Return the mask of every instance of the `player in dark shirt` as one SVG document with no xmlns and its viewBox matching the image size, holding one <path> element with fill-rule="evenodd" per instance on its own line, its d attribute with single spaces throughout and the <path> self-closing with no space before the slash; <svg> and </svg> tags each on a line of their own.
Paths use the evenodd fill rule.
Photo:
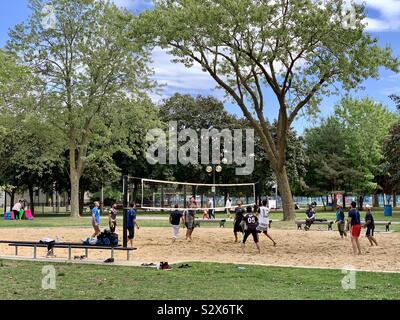
<svg viewBox="0 0 400 320">
<path fill-rule="evenodd" d="M 241 223 L 243 219 L 245 212 L 244 208 L 242 206 L 241 200 L 237 202 L 237 206 L 235 209 L 234 229 L 233 231 L 235 239 L 235 242 L 238 242 L 238 232 L 244 233 L 242 228 Z"/>
<path fill-rule="evenodd" d="M 351 208 L 349 212 L 348 213 L 348 228 L 350 228 L 352 246 L 354 255 L 361 255 L 361 249 L 359 241 L 359 239 L 361 228 L 360 214 L 358 210 L 356 208 L 356 202 L 353 201 L 351 204 Z"/>
<path fill-rule="evenodd" d="M 244 234 L 243 239 L 241 245 L 242 253 L 244 253 L 245 243 L 250 234 L 253 236 L 253 239 L 255 243 L 259 253 L 261 253 L 259 243 L 257 227 L 258 223 L 258 219 L 256 215 L 252 213 L 252 208 L 253 207 L 249 206 L 245 209 L 247 210 L 247 214 L 243 219 L 245 226 Z"/>
<path fill-rule="evenodd" d="M 304 228 L 306 231 L 310 229 L 311 226 L 315 220 L 315 212 L 314 207 L 313 205 L 309 205 L 308 210 L 306 212 L 306 224 Z"/>
<path fill-rule="evenodd" d="M 374 220 L 371 210 L 370 206 L 366 204 L 366 208 L 367 212 L 365 217 L 365 221 L 364 228 L 367 228 L 366 235 L 366 236 L 369 241 L 371 246 L 375 245 L 378 246 L 378 244 L 375 238 L 374 237 L 374 231 L 375 227 Z"/>
</svg>

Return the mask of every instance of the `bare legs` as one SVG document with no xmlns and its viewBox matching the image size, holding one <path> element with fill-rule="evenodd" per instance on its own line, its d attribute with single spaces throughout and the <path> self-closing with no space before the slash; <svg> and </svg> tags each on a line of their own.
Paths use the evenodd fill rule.
<svg viewBox="0 0 400 320">
<path fill-rule="evenodd" d="M 373 236 L 367 236 L 367 238 L 369 241 L 371 246 L 373 246 L 375 244 L 377 247 L 378 245 L 378 244 L 376 240 Z"/>
<path fill-rule="evenodd" d="M 265 231 L 262 233 L 267 236 L 273 243 L 273 246 L 276 246 L 276 243 L 273 239 L 268 233 L 269 232 Z"/>
<path fill-rule="evenodd" d="M 354 256 L 355 255 L 361 255 L 361 249 L 360 245 L 359 240 L 358 238 L 352 237 L 351 239 L 353 251 Z"/>
</svg>

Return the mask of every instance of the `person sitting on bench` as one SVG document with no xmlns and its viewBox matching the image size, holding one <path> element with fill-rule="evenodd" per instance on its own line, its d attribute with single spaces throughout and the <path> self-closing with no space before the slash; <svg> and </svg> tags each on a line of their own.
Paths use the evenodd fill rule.
<svg viewBox="0 0 400 320">
<path fill-rule="evenodd" d="M 315 214 L 314 207 L 311 205 L 309 205 L 308 210 L 306 212 L 306 224 L 304 228 L 306 231 L 310 229 L 310 227 L 313 223 L 315 220 Z"/>
</svg>

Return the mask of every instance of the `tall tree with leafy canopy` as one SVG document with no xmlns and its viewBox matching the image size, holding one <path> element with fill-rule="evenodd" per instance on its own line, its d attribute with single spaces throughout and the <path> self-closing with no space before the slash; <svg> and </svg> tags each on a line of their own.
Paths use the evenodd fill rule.
<svg viewBox="0 0 400 320">
<path fill-rule="evenodd" d="M 392 191 L 394 195 L 400 190 L 400 122 L 398 118 L 397 120 L 390 129 L 390 131 L 384 142 L 384 147 L 383 149 L 385 161 L 384 164 L 384 169 L 383 173 L 384 179 L 382 179 L 385 186 Z M 400 111 L 400 96 L 393 95 L 391 96 L 392 100 L 396 103 L 398 111 Z"/>
<path fill-rule="evenodd" d="M 391 127 L 398 118 L 383 105 L 368 98 L 357 100 L 350 98 L 345 98 L 335 109 L 334 116 L 339 122 L 343 128 L 346 135 L 346 142 L 344 146 L 346 155 L 351 161 L 352 168 L 361 174 L 347 178 L 352 180 L 352 191 L 359 195 L 359 206 L 363 205 L 363 195 L 377 192 L 380 188 L 376 181 L 375 177 L 381 175 L 383 170 L 382 162 L 384 158 L 383 151 L 383 144 L 385 139 L 388 135 Z"/>
<path fill-rule="evenodd" d="M 42 81 L 46 92 L 53 100 L 51 107 L 40 111 L 51 119 L 53 123 L 63 129 L 68 140 L 69 158 L 69 172 L 71 188 L 71 215 L 75 217 L 79 216 L 79 183 L 89 160 L 102 154 L 91 153 L 90 143 L 98 143 L 103 139 L 109 142 L 112 124 L 105 121 L 127 113 L 146 112 L 140 103 L 144 90 L 151 87 L 147 65 L 149 55 L 147 51 L 137 44 L 128 26 L 135 23 L 135 17 L 127 11 L 122 11 L 109 1 L 81 0 L 30 0 L 32 15 L 26 23 L 19 24 L 10 33 L 10 40 L 7 47 L 21 57 L 22 63 L 31 67 L 33 71 Z"/>
<path fill-rule="evenodd" d="M 345 23 L 347 15 L 343 0 L 306 0 L 298 1 L 280 0 L 276 1 L 262 0 L 208 0 L 204 1 L 190 0 L 160 0 L 155 2 L 154 9 L 142 13 L 136 31 L 147 43 L 167 49 L 174 57 L 174 62 L 182 63 L 189 68 L 196 64 L 200 65 L 241 109 L 258 134 L 276 177 L 283 202 L 284 220 L 293 219 L 295 215 L 291 189 L 285 164 L 289 128 L 301 113 L 315 114 L 322 96 L 337 94 L 341 87 L 345 89 L 357 88 L 368 77 L 377 78 L 379 67 L 384 67 L 398 71 L 399 61 L 392 57 L 391 48 L 380 48 L 372 36 L 363 32 L 365 27 L 363 20 L 365 16 L 363 6 L 353 5 L 355 14 L 350 29 Z M 273 125 L 266 115 L 266 109 L 276 110 L 277 126 L 277 139 L 273 139 L 272 132 Z M 275 104 L 271 101 L 267 92 L 272 93 L 276 99 Z"/>
</svg>

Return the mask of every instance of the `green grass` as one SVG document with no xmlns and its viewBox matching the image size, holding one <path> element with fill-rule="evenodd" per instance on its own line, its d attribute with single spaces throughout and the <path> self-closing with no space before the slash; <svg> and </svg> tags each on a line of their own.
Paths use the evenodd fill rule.
<svg viewBox="0 0 400 320">
<path fill-rule="evenodd" d="M 42 267 L 50 263 L 0 260 L 0 291 L 4 300 L 26 299 L 108 299 L 136 299 L 140 300 L 151 299 L 207 300 L 212 299 L 366 299 L 400 299 L 400 274 L 358 272 L 356 276 L 356 290 L 344 290 L 341 285 L 341 281 L 344 276 L 340 270 L 331 270 L 288 268 L 253 266 L 245 266 L 245 270 L 240 271 L 237 265 L 227 264 L 193 263 L 192 268 L 182 269 L 174 268 L 170 271 L 165 271 L 146 268 L 114 266 L 84 265 L 68 264 L 54 264 L 56 271 L 56 290 L 45 290 L 41 289 L 42 277 Z"/>
</svg>

